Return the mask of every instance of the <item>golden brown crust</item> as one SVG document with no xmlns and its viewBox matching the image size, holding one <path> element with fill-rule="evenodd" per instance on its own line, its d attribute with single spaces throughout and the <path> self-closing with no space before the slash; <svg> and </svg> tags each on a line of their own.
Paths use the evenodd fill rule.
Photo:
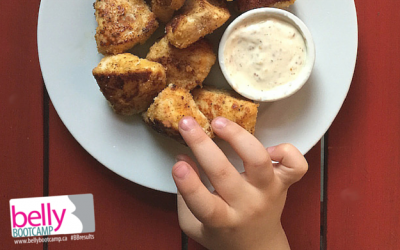
<svg viewBox="0 0 400 250">
<path fill-rule="evenodd" d="M 129 53 L 104 57 L 96 68 L 93 69 L 93 74 L 105 98 L 109 101 L 110 105 L 117 114 L 128 115 L 133 115 L 145 111 L 150 105 L 154 98 L 166 85 L 166 75 L 164 67 L 160 64 L 139 58 Z"/>
<path fill-rule="evenodd" d="M 288 7 L 293 4 L 294 4 L 295 0 L 237 0 L 236 2 L 238 10 L 242 12 L 257 8 L 266 7 L 284 8 Z"/>
<path fill-rule="evenodd" d="M 252 134 L 254 134 L 258 110 L 259 105 L 237 94 L 236 92 L 227 90 L 217 89 L 213 87 L 206 86 L 203 88 L 196 88 L 192 93 L 196 104 L 202 113 L 211 121 L 216 117 L 221 116 L 235 122 Z"/>
<path fill-rule="evenodd" d="M 190 90 L 198 86 L 202 86 L 202 83 L 209 73 L 213 64 L 216 62 L 216 56 L 213 51 L 212 46 L 209 42 L 204 39 L 202 39 L 184 49 L 178 49 L 168 43 L 168 39 L 165 37 L 152 46 L 146 58 L 149 60 L 157 62 L 161 64 L 166 68 L 167 76 L 167 84 L 172 84 Z"/>
<path fill-rule="evenodd" d="M 182 7 L 185 1 L 186 0 L 152 0 L 152 11 L 157 17 L 161 22 L 166 23 L 171 20 L 172 16 L 173 16 L 174 12 Z"/>
<path fill-rule="evenodd" d="M 98 51 L 103 54 L 116 54 L 123 53 L 139 43 L 144 43 L 158 27 L 158 23 L 155 16 L 143 0 L 97 0 L 94 4 L 96 20 L 98 24 L 96 31 L 95 38 L 97 43 Z"/>
<path fill-rule="evenodd" d="M 209 121 L 200 111 L 196 105 L 191 94 L 190 94 L 188 90 L 181 88 L 171 84 L 160 93 L 154 100 L 154 101 L 148 109 L 142 116 L 145 122 L 151 127 L 161 134 L 168 136 L 182 143 L 185 143 L 179 132 L 178 125 L 179 121 L 185 116 L 192 116 L 200 125 L 209 137 L 214 137 Z"/>
<path fill-rule="evenodd" d="M 167 24 L 166 29 L 167 37 L 171 44 L 178 48 L 185 48 L 197 41 L 201 38 L 211 33 L 225 23 L 229 19 L 230 15 L 229 11 L 226 6 L 224 0 L 187 0 L 181 9 L 179 14 L 172 19 L 170 23 Z"/>
</svg>

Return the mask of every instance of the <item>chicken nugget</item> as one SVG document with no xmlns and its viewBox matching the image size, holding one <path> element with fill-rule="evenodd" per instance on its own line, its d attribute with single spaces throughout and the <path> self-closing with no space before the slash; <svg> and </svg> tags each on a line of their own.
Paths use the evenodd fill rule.
<svg viewBox="0 0 400 250">
<path fill-rule="evenodd" d="M 295 0 L 238 0 L 236 1 L 237 7 L 237 9 L 242 12 L 244 12 L 253 9 L 264 7 L 265 7 L 286 8 L 293 4 L 294 4 Z"/>
<path fill-rule="evenodd" d="M 225 23 L 230 18 L 230 13 L 226 6 L 225 0 L 187 0 L 183 7 L 180 9 L 181 13 L 173 18 L 167 25 L 166 28 L 167 38 L 171 44 L 178 48 L 185 48 L 197 41 L 201 38 L 211 33 Z"/>
<path fill-rule="evenodd" d="M 144 43 L 158 27 L 158 23 L 154 14 L 143 0 L 97 0 L 94 4 L 96 20 L 98 24 L 96 31 L 95 37 L 97 44 L 98 51 L 103 54 L 116 54 L 123 53 L 139 43 Z"/>
<path fill-rule="evenodd" d="M 179 132 L 178 125 L 179 121 L 185 116 L 192 116 L 199 124 L 210 138 L 214 137 L 209 120 L 200 111 L 196 105 L 191 94 L 188 90 L 187 90 L 171 84 L 161 92 L 154 100 L 154 101 L 146 112 L 142 114 L 144 121 L 159 133 L 170 137 L 181 143 L 185 144 L 185 143 Z"/>
<path fill-rule="evenodd" d="M 212 46 L 209 42 L 204 39 L 202 39 L 184 49 L 178 49 L 170 44 L 169 44 L 168 39 L 165 37 L 152 46 L 146 58 L 149 60 L 157 62 L 161 64 L 166 68 L 167 78 L 167 84 L 172 84 L 190 90 L 198 86 L 202 86 L 202 83 L 209 73 L 216 60 L 216 56 L 213 51 Z"/>
<path fill-rule="evenodd" d="M 243 97 L 233 91 L 218 89 L 212 87 L 206 86 L 203 88 L 194 89 L 192 93 L 196 104 L 201 112 L 211 121 L 218 116 L 224 117 L 238 124 L 252 134 L 254 134 L 258 111 L 259 104 L 254 103 L 254 102 Z"/>
<path fill-rule="evenodd" d="M 174 12 L 182 7 L 185 1 L 186 0 L 152 0 L 151 4 L 152 8 L 152 11 L 157 17 L 161 22 L 166 23 L 172 19 Z"/>
<path fill-rule="evenodd" d="M 100 62 L 97 67 L 93 69 L 93 74 L 105 98 L 109 101 L 110 105 L 117 114 L 126 115 L 133 115 L 145 111 L 150 105 L 159 92 L 166 87 L 166 75 L 164 67 L 158 63 L 139 58 L 129 53 L 115 55 L 104 57 Z"/>
</svg>

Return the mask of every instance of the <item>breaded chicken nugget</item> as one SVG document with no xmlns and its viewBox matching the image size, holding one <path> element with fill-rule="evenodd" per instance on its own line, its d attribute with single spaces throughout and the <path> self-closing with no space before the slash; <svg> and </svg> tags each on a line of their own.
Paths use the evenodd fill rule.
<svg viewBox="0 0 400 250">
<path fill-rule="evenodd" d="M 166 23 L 171 20 L 172 16 L 173 16 L 174 12 L 182 7 L 185 1 L 186 0 L 152 0 L 151 4 L 152 8 L 152 12 L 154 13 L 161 22 Z"/>
<path fill-rule="evenodd" d="M 187 0 L 183 7 L 180 9 L 181 13 L 173 18 L 170 23 L 168 23 L 166 27 L 167 37 L 171 44 L 178 48 L 185 48 L 206 35 L 211 33 L 225 23 L 229 19 L 230 15 L 229 11 L 227 8 L 224 0 Z"/>
<path fill-rule="evenodd" d="M 178 127 L 179 121 L 185 116 L 192 116 L 200 125 L 209 137 L 214 137 L 209 120 L 200 111 L 196 105 L 191 94 L 187 90 L 171 84 L 161 92 L 154 100 L 154 101 L 146 112 L 142 114 L 144 121 L 159 133 L 166 135 L 182 143 L 185 143 L 179 132 Z"/>
<path fill-rule="evenodd" d="M 192 93 L 196 104 L 201 112 L 211 121 L 216 117 L 221 116 L 235 122 L 252 134 L 254 134 L 259 105 L 250 100 L 247 99 L 232 91 L 217 89 L 213 87 L 206 86 L 203 88 L 196 88 Z"/>
<path fill-rule="evenodd" d="M 131 115 L 145 111 L 150 105 L 159 92 L 166 87 L 166 75 L 164 67 L 158 63 L 139 58 L 129 53 L 115 55 L 104 57 L 100 62 L 97 67 L 93 69 L 93 74 L 105 98 L 109 101 L 110 105 L 116 113 L 124 115 Z"/>
<path fill-rule="evenodd" d="M 237 0 L 236 2 L 238 10 L 242 12 L 257 8 L 266 7 L 284 8 L 288 7 L 293 4 L 294 4 L 295 0 Z"/>
<path fill-rule="evenodd" d="M 158 27 L 158 23 L 154 14 L 143 0 L 97 0 L 94 4 L 96 20 L 97 20 L 98 26 L 96 30 L 95 38 L 97 43 L 98 51 L 103 54 L 116 54 L 123 53 L 139 43 L 144 43 Z"/>
<path fill-rule="evenodd" d="M 161 64 L 166 68 L 167 78 L 167 84 L 172 84 L 190 90 L 198 86 L 202 86 L 202 83 L 209 73 L 213 64 L 216 62 L 216 56 L 213 51 L 212 46 L 209 42 L 204 39 L 202 39 L 184 49 L 178 49 L 170 44 L 169 44 L 168 39 L 165 37 L 152 46 L 146 58 L 149 60 L 157 62 Z"/>
</svg>

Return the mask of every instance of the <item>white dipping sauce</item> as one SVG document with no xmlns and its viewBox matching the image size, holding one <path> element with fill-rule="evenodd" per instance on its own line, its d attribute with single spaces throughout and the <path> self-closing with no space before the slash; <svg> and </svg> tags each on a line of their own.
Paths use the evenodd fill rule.
<svg viewBox="0 0 400 250">
<path fill-rule="evenodd" d="M 224 61 L 227 72 L 230 76 L 235 85 L 242 85 L 263 91 L 268 90 L 280 85 L 290 82 L 296 78 L 305 63 L 306 57 L 306 46 L 303 37 L 295 27 L 285 21 L 275 18 L 259 19 L 261 18 L 254 18 L 235 28 L 227 39 L 224 51 Z"/>
</svg>

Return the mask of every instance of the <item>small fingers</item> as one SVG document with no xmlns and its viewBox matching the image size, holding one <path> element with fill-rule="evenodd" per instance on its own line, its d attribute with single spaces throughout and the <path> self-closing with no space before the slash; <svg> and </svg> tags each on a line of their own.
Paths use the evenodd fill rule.
<svg viewBox="0 0 400 250">
<path fill-rule="evenodd" d="M 202 224 L 193 214 L 188 207 L 185 201 L 180 193 L 178 191 L 177 198 L 177 202 L 178 218 L 180 227 L 184 233 L 190 237 L 195 240 L 200 239 L 201 235 L 201 230 Z"/>
<path fill-rule="evenodd" d="M 231 164 L 219 147 L 206 135 L 203 130 L 192 117 L 183 117 L 179 123 L 179 129 L 182 136 L 196 157 L 197 159 L 211 183 L 220 196 L 229 203 L 230 200 L 236 200 L 238 196 L 238 191 L 242 189 L 242 187 L 245 183 L 239 173 Z"/>
<path fill-rule="evenodd" d="M 300 180 L 304 176 L 308 169 L 308 164 L 306 160 L 299 150 L 291 144 L 281 144 L 273 147 L 269 147 L 267 150 L 272 160 L 278 162 L 275 166 L 274 170 L 276 174 L 278 174 L 282 181 L 288 186 Z"/>
<path fill-rule="evenodd" d="M 193 168 L 195 172 L 199 175 L 199 171 L 196 164 L 193 160 L 192 158 L 185 154 L 180 154 L 175 157 L 175 158 L 177 162 L 179 161 L 183 161 L 187 163 Z"/>
<path fill-rule="evenodd" d="M 247 181 L 257 186 L 266 184 L 273 176 L 273 172 L 272 163 L 268 153 L 260 141 L 239 125 L 223 117 L 217 117 L 212 122 L 212 126 L 214 131 L 219 137 L 228 142 L 235 151 L 241 158 L 243 161 Z"/>
<path fill-rule="evenodd" d="M 178 218 L 181 229 L 191 238 L 195 239 L 200 237 L 200 229 L 202 224 L 193 214 L 188 207 L 183 197 L 179 191 L 177 193 L 177 200 Z M 185 162 L 190 165 L 191 168 L 195 171 L 198 176 L 199 172 L 195 162 L 187 155 L 182 154 L 176 156 L 176 160 Z M 176 169 L 173 168 L 173 175 L 179 175 L 179 173 L 175 173 Z"/>
<path fill-rule="evenodd" d="M 184 161 L 179 161 L 174 166 L 172 170 L 172 175 L 180 195 L 191 212 L 199 221 L 207 225 L 214 225 L 225 219 L 228 214 L 229 206 L 225 201 L 218 196 L 211 193 L 204 185 L 195 171 L 191 166 L 191 165 Z M 180 208 L 186 214 L 185 218 L 189 218 L 192 223 L 194 221 L 188 217 L 184 206 L 181 203 Z M 186 225 L 184 221 L 181 222 Z M 178 203 L 180 198 L 178 197 Z"/>
</svg>

